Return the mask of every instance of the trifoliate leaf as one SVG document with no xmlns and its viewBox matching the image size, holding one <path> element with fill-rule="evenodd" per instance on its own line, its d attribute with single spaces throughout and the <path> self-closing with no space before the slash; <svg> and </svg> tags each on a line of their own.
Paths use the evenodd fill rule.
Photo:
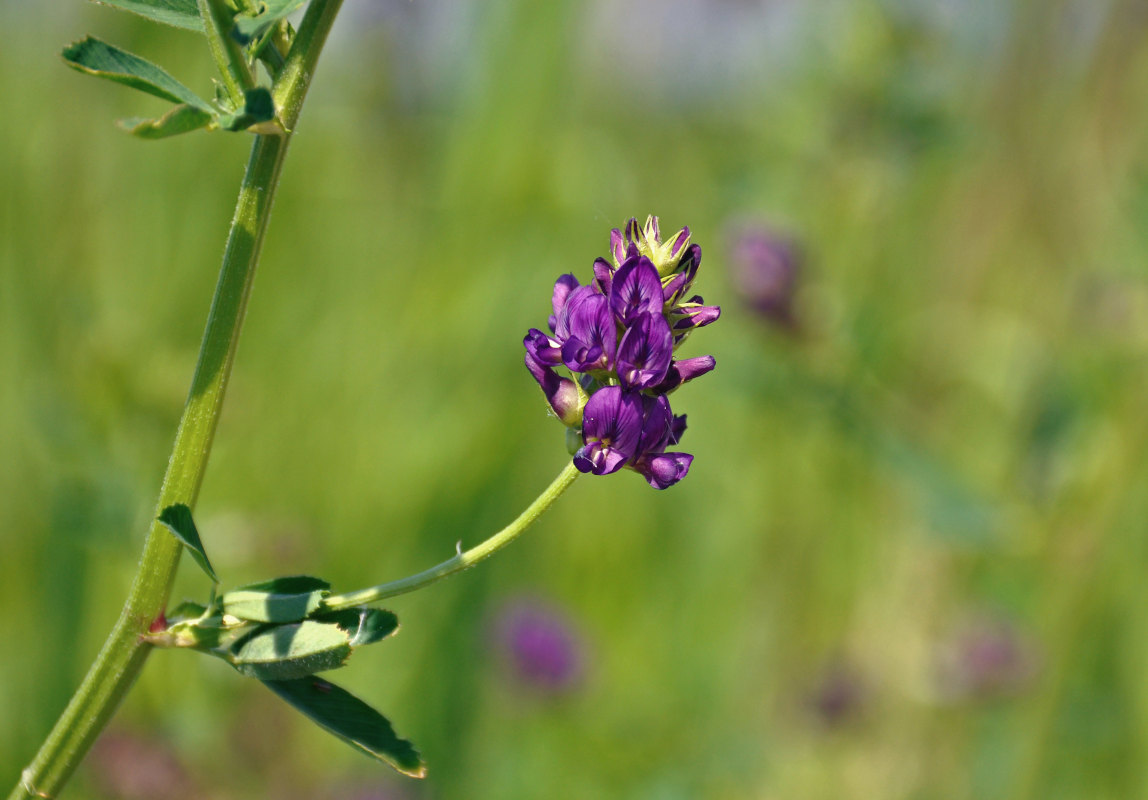
<svg viewBox="0 0 1148 800">
<path fill-rule="evenodd" d="M 410 777 L 423 778 L 426 774 L 426 766 L 412 743 L 397 736 L 390 722 L 376 710 L 341 688 L 321 678 L 308 676 L 288 681 L 264 681 L 265 685 L 280 697 L 319 725 L 362 752 L 385 763 Z"/>
</svg>

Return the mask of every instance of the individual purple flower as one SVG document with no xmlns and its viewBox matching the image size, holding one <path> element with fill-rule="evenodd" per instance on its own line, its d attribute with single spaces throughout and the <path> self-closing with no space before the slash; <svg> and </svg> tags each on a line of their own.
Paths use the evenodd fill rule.
<svg viewBox="0 0 1148 800">
<path fill-rule="evenodd" d="M 647 478 L 650 485 L 657 489 L 664 489 L 679 482 L 688 472 L 693 459 L 693 455 L 682 453 L 664 453 L 666 446 L 679 438 L 685 427 L 685 418 L 675 418 L 665 395 L 654 397 L 642 395 L 643 408 L 642 431 L 635 455 L 627 466 Z"/>
<path fill-rule="evenodd" d="M 662 314 L 664 302 L 661 280 L 654 265 L 644 256 L 626 260 L 613 275 L 609 296 L 609 305 L 619 323 L 628 327 L 641 313 Z"/>
<path fill-rule="evenodd" d="M 672 326 L 676 336 L 688 333 L 694 329 L 706 326 L 717 320 L 720 316 L 720 306 L 705 306 L 702 296 L 693 296 L 690 300 L 675 307 L 671 314 Z"/>
<path fill-rule="evenodd" d="M 654 387 L 655 392 L 663 394 L 674 391 L 681 385 L 714 369 L 716 365 L 716 361 L 713 356 L 706 355 L 689 359 L 679 360 L 674 360 L 661 383 Z"/>
<path fill-rule="evenodd" d="M 539 362 L 531 352 L 528 345 L 525 361 L 526 366 L 539 384 L 552 410 L 567 426 L 576 426 L 581 423 L 583 407 L 587 401 L 584 393 L 574 381 L 558 375 L 553 369 Z"/>
<path fill-rule="evenodd" d="M 635 454 L 643 429 L 644 410 L 640 393 L 625 392 L 618 386 L 606 386 L 592 395 L 584 408 L 582 430 L 584 446 L 574 454 L 574 464 L 582 473 L 591 472 L 597 475 L 610 474 L 622 468 Z"/>
<path fill-rule="evenodd" d="M 800 269 L 800 258 L 797 246 L 788 237 L 774 233 L 760 225 L 743 225 L 733 234 L 730 252 L 733 282 L 747 303 L 764 318 L 785 328 L 793 328 L 796 324 L 793 306 Z"/>
<path fill-rule="evenodd" d="M 570 294 L 580 286 L 574 275 L 564 274 L 556 281 L 552 297 L 552 305 L 553 313 L 548 320 L 548 326 L 552 333 L 556 331 L 557 317 L 566 304 Z"/>
<path fill-rule="evenodd" d="M 582 286 L 573 292 L 557 316 L 556 325 L 556 335 L 561 343 L 561 354 L 563 363 L 574 372 L 589 372 L 595 370 L 609 370 L 613 365 L 618 342 L 616 329 L 607 298 L 595 292 L 593 286 Z"/>
<path fill-rule="evenodd" d="M 616 369 L 620 385 L 625 389 L 641 389 L 656 386 L 664 380 L 671 365 L 673 350 L 673 334 L 663 315 L 648 313 L 638 314 L 637 319 L 629 326 L 621 338 L 616 357 Z"/>
</svg>

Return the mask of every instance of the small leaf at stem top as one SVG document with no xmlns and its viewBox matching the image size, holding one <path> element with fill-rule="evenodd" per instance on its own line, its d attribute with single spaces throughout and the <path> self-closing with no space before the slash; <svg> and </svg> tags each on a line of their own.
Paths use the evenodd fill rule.
<svg viewBox="0 0 1148 800">
<path fill-rule="evenodd" d="M 94 0 L 99 3 L 134 13 L 157 22 L 188 30 L 203 32 L 204 28 L 199 13 L 196 0 Z"/>
<path fill-rule="evenodd" d="M 208 558 L 193 520 L 190 509 L 185 504 L 177 504 L 165 508 L 158 519 L 176 538 L 188 548 L 194 560 L 216 584 L 220 582 Z"/>
<path fill-rule="evenodd" d="M 158 97 L 177 103 L 185 103 L 208 113 L 214 113 L 210 105 L 160 67 L 140 57 L 89 36 L 65 48 L 61 54 L 68 65 L 79 71 L 117 82 Z"/>
<path fill-rule="evenodd" d="M 425 764 L 412 743 L 397 736 L 390 722 L 377 711 L 350 693 L 322 678 L 309 676 L 287 681 L 263 681 L 265 685 L 280 697 L 322 727 L 364 753 L 387 764 L 410 777 L 423 778 L 426 774 Z"/>
</svg>

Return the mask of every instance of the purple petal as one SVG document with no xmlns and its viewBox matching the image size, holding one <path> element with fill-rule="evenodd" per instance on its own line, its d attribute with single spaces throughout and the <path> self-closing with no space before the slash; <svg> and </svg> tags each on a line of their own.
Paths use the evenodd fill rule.
<svg viewBox="0 0 1148 800">
<path fill-rule="evenodd" d="M 597 290 L 604 295 L 609 295 L 614 269 L 605 259 L 597 258 L 593 264 L 594 279 L 593 283 Z"/>
<path fill-rule="evenodd" d="M 675 305 L 679 300 L 690 288 L 697 274 L 701 258 L 701 249 L 699 245 L 693 244 L 687 250 L 679 264 L 678 271 L 665 286 L 663 290 L 664 299 L 667 304 Z"/>
<path fill-rule="evenodd" d="M 687 415 L 675 415 L 671 423 L 670 436 L 668 444 L 673 445 L 680 443 L 686 429 L 686 419 Z"/>
<path fill-rule="evenodd" d="M 646 478 L 650 485 L 656 489 L 665 489 L 677 483 L 687 475 L 693 460 L 693 456 L 685 453 L 665 453 L 642 459 L 632 467 Z"/>
<path fill-rule="evenodd" d="M 642 396 L 636 393 L 624 392 L 616 385 L 601 389 L 591 396 L 584 409 L 582 430 L 584 446 L 575 454 L 574 462 L 579 471 L 603 475 L 617 471 L 633 456 L 641 436 L 643 423 L 643 409 Z"/>
<path fill-rule="evenodd" d="M 592 286 L 578 286 L 570 293 L 561 309 L 556 316 L 556 323 L 554 329 L 555 335 L 560 342 L 564 342 L 570 335 L 570 320 L 581 304 L 597 294 Z"/>
<path fill-rule="evenodd" d="M 626 259 L 626 245 L 624 241 L 623 236 L 620 230 L 615 228 L 611 232 L 610 238 L 612 255 L 616 264 L 620 264 Z"/>
<path fill-rule="evenodd" d="M 673 333 L 662 314 L 642 313 L 623 335 L 617 352 L 616 369 L 621 386 L 626 389 L 639 389 L 655 386 L 664 380 L 671 365 L 673 350 Z"/>
<path fill-rule="evenodd" d="M 627 222 L 624 228 L 624 237 L 628 250 L 630 246 L 636 245 L 640 237 L 640 228 L 636 219 L 631 217 Z"/>
<path fill-rule="evenodd" d="M 557 374 L 554 370 L 542 364 L 528 351 L 525 356 L 525 364 L 542 389 L 548 403 L 557 416 L 568 426 L 575 426 L 581 423 L 582 396 L 574 382 Z"/>
<path fill-rule="evenodd" d="M 679 333 L 708 325 L 720 318 L 720 306 L 692 305 L 675 307 L 673 314 L 677 317 L 673 325 L 674 333 Z"/>
<path fill-rule="evenodd" d="M 642 395 L 642 424 L 641 435 L 638 442 L 634 460 L 639 460 L 649 455 L 653 455 L 663 452 L 668 443 L 670 436 L 673 416 L 668 399 L 663 396 L 653 397 Z"/>
<path fill-rule="evenodd" d="M 580 285 L 577 279 L 571 274 L 564 274 L 556 281 L 553 292 L 552 299 L 553 314 L 557 315 L 565 305 L 570 294 Z"/>
<path fill-rule="evenodd" d="M 711 371 L 717 365 L 713 356 L 701 356 L 695 358 L 673 361 L 664 379 L 652 389 L 655 393 L 664 394 L 674 390 L 684 383 Z"/>
<path fill-rule="evenodd" d="M 610 306 L 618 320 L 624 325 L 628 325 L 642 312 L 661 314 L 664 303 L 661 281 L 656 268 L 645 256 L 627 260 L 617 271 L 614 276 L 610 294 Z"/>
<path fill-rule="evenodd" d="M 580 372 L 611 369 L 617 348 L 617 329 L 610 311 L 607 297 L 592 292 L 577 298 L 573 297 L 566 308 L 574 308 L 568 316 L 564 312 L 559 319 L 559 329 L 565 320 L 568 337 L 562 344 L 562 362 L 573 371 Z"/>
<path fill-rule="evenodd" d="M 688 227 L 683 227 L 676 238 L 671 249 L 671 256 L 677 256 L 684 247 L 690 236 L 690 231 Z"/>
<path fill-rule="evenodd" d="M 556 366 L 562 363 L 561 348 L 558 342 L 537 329 L 531 328 L 523 341 L 527 353 L 541 364 L 548 366 Z"/>
</svg>

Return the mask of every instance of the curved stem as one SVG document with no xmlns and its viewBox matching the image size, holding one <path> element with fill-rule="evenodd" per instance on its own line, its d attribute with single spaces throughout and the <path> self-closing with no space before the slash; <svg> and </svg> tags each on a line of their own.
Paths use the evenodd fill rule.
<svg viewBox="0 0 1148 800">
<path fill-rule="evenodd" d="M 208 461 L 275 192 L 290 136 L 257 136 L 242 183 L 192 383 L 158 499 L 155 516 L 168 506 L 180 502 L 194 508 Z M 119 618 L 81 684 L 30 765 L 23 772 L 8 800 L 56 797 L 107 722 L 140 671 L 151 649 L 141 638 L 165 610 L 183 546 L 165 528 L 154 520 L 144 543 L 140 565 Z M 313 0 L 299 30 L 307 29 L 306 48 L 292 53 L 306 68 L 295 71 L 290 81 L 277 88 L 293 110 L 292 125 L 296 118 L 320 52 L 342 0 Z"/>
<path fill-rule="evenodd" d="M 327 597 L 323 602 L 325 608 L 335 610 L 368 604 L 387 598 L 415 591 L 473 566 L 511 543 L 554 503 L 580 474 L 570 462 L 540 496 L 510 524 L 478 545 L 426 570 L 405 578 L 356 591 Z"/>
</svg>

